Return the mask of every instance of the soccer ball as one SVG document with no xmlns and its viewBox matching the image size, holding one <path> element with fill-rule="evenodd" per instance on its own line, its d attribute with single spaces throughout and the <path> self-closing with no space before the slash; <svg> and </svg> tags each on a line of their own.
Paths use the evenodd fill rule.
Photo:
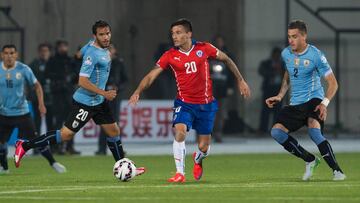
<svg viewBox="0 0 360 203">
<path fill-rule="evenodd" d="M 115 163 L 113 169 L 113 173 L 116 178 L 124 182 L 129 181 L 136 176 L 136 167 L 134 163 L 134 162 L 127 158 L 123 158 Z"/>
</svg>

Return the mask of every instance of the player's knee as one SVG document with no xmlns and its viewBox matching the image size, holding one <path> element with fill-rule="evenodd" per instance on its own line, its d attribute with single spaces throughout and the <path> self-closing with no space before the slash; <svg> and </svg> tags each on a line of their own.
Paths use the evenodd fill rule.
<svg viewBox="0 0 360 203">
<path fill-rule="evenodd" d="M 319 121 L 315 120 L 317 119 L 309 118 L 307 124 L 308 128 L 320 128 L 320 124 Z"/>
<path fill-rule="evenodd" d="M 65 127 L 63 127 L 62 129 L 61 127 L 60 133 L 62 142 L 63 141 L 68 141 L 72 139 L 75 134 L 74 132 L 73 132 L 69 129 Z"/>
<path fill-rule="evenodd" d="M 181 124 L 180 123 L 176 124 L 174 128 L 175 128 L 175 140 L 178 142 L 183 142 L 185 139 L 187 131 L 187 126 L 185 124 Z"/>
<path fill-rule="evenodd" d="M 279 128 L 272 128 L 271 131 L 271 135 L 279 144 L 283 144 L 288 138 L 288 134 L 283 130 Z"/>
<path fill-rule="evenodd" d="M 177 142 L 183 142 L 185 139 L 186 135 L 186 131 L 184 130 L 176 130 L 175 139 Z"/>
<path fill-rule="evenodd" d="M 121 135 L 120 134 L 120 130 L 117 128 L 113 128 L 115 129 L 111 129 L 107 130 L 107 134 L 109 137 L 113 137 Z"/>
<path fill-rule="evenodd" d="M 272 129 L 280 129 L 286 133 L 290 132 L 289 131 L 284 125 L 280 123 L 277 123 L 273 125 Z"/>
</svg>

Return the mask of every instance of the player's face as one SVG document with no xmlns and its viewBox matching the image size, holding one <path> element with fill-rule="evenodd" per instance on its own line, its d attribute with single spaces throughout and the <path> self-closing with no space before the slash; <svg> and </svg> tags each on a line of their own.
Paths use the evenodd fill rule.
<svg viewBox="0 0 360 203">
<path fill-rule="evenodd" d="M 179 47 L 183 46 L 184 45 L 189 42 L 189 39 L 191 42 L 191 38 L 192 32 L 187 32 L 184 26 L 180 25 L 178 25 L 171 28 L 171 34 L 174 45 L 174 46 Z"/>
<path fill-rule="evenodd" d="M 109 47 L 110 45 L 111 36 L 111 32 L 109 27 L 99 27 L 98 29 L 97 27 L 97 32 L 95 36 L 96 40 L 96 41 L 100 47 L 105 48 Z"/>
<path fill-rule="evenodd" d="M 12 67 L 14 66 L 18 56 L 17 51 L 13 48 L 6 48 L 2 51 L 1 56 L 1 57 L 4 63 L 5 67 Z"/>
<path fill-rule="evenodd" d="M 306 34 L 299 31 L 299 29 L 288 29 L 288 42 L 292 49 L 292 50 L 296 52 L 302 50 L 302 48 L 304 48 L 306 44 Z"/>
</svg>

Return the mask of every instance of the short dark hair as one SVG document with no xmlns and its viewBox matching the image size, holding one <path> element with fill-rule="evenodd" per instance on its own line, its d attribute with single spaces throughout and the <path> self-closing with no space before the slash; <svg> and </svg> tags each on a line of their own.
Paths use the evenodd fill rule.
<svg viewBox="0 0 360 203">
<path fill-rule="evenodd" d="M 171 25 L 170 29 L 174 27 L 175 26 L 181 25 L 185 27 L 186 31 L 189 32 L 189 31 L 192 32 L 192 24 L 189 20 L 185 18 L 180 18 L 182 19 L 179 19 L 171 24 Z"/>
<path fill-rule="evenodd" d="M 2 47 L 2 51 L 3 51 L 8 48 L 14 48 L 16 52 L 17 50 L 17 49 L 15 45 L 13 44 L 7 44 Z"/>
<path fill-rule="evenodd" d="M 97 28 L 109 27 L 111 31 L 111 28 L 109 24 L 105 21 L 101 20 L 100 20 L 96 22 L 95 23 L 92 27 L 92 32 L 95 36 L 97 32 Z"/>
<path fill-rule="evenodd" d="M 64 45 L 68 46 L 68 42 L 67 41 L 63 39 L 60 39 L 55 42 L 55 46 L 57 49 L 60 45 Z"/>
<path fill-rule="evenodd" d="M 305 22 L 301 20 L 294 20 L 290 22 L 288 26 L 288 29 L 297 29 L 302 32 L 305 33 L 307 33 L 307 26 Z"/>
<path fill-rule="evenodd" d="M 39 51 L 43 48 L 45 47 L 49 49 L 50 51 L 51 49 L 52 48 L 50 44 L 46 42 L 42 43 L 41 42 L 38 46 L 38 51 Z"/>
</svg>

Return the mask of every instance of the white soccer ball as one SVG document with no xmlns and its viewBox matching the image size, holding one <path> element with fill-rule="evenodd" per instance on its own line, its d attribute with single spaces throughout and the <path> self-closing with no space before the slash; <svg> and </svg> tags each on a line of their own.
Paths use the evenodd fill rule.
<svg viewBox="0 0 360 203">
<path fill-rule="evenodd" d="M 123 158 L 115 163 L 113 169 L 113 173 L 116 178 L 120 180 L 125 182 L 130 180 L 136 176 L 136 167 L 134 163 L 134 162 L 127 158 Z"/>
</svg>

